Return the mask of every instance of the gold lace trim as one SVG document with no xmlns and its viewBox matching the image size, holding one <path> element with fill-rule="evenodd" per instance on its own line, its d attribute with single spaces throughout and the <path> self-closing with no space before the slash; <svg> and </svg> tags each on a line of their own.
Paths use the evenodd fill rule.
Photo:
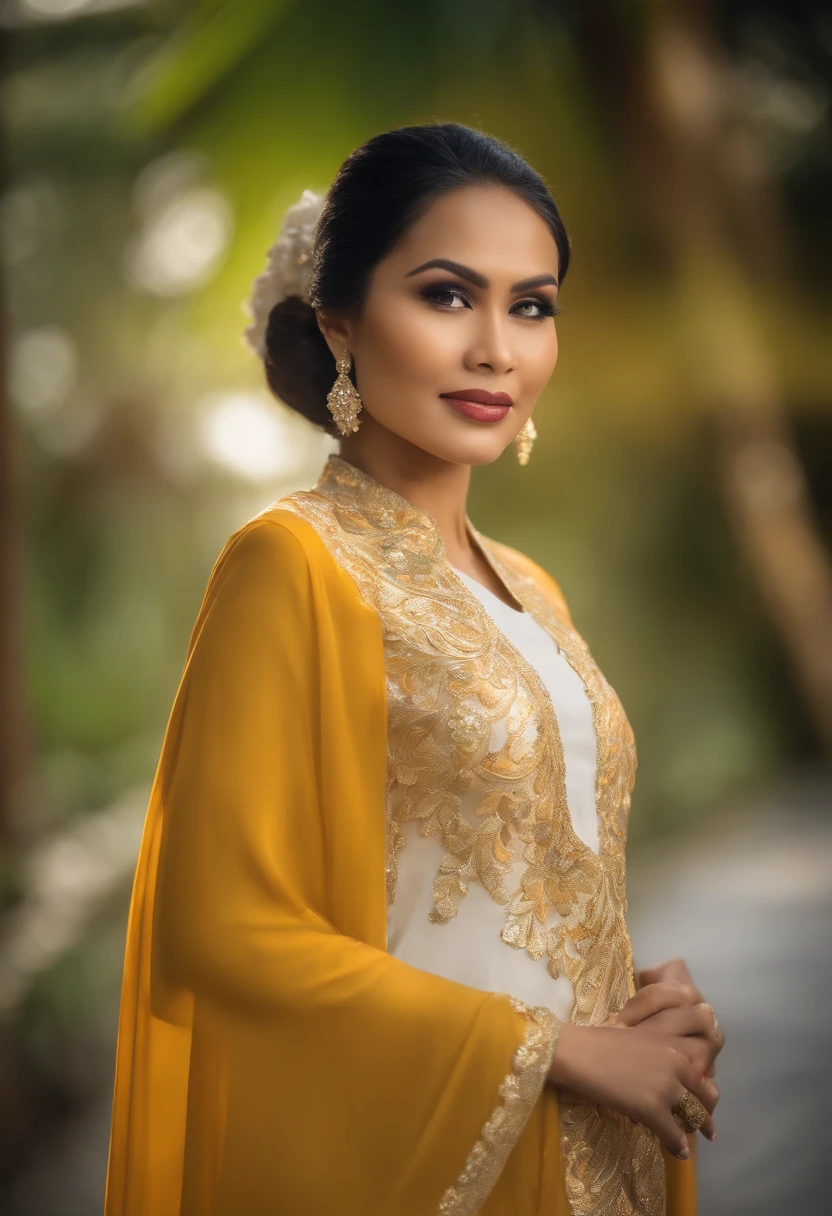
<svg viewBox="0 0 832 1216">
<path fill-rule="evenodd" d="M 499 1086 L 500 1104 L 493 1110 L 454 1185 L 444 1193 L 438 1209 L 439 1216 L 471 1216 L 476 1213 L 491 1193 L 511 1151 L 518 1140 L 547 1079 L 559 1037 L 559 1022 L 553 1013 L 545 1007 L 531 1007 L 506 994 L 496 994 L 509 1000 L 514 1010 L 528 1019 L 524 1041 L 513 1054 L 512 1071 Z"/>
<path fill-rule="evenodd" d="M 566 800 L 565 769 L 557 716 L 544 683 L 450 566 L 436 518 L 333 453 L 312 490 L 289 494 L 273 505 L 307 518 L 367 603 L 379 613 L 384 637 L 388 716 L 386 851 L 388 899 L 394 900 L 398 852 L 405 846 L 404 825 L 413 822 L 422 836 L 439 836 L 446 851 L 432 885 L 434 905 L 429 918 L 440 925 L 453 917 L 471 882 L 479 882 L 506 911 L 502 941 L 545 962 L 552 977 L 565 972 L 576 994 L 570 1021 L 599 1025 L 634 993 L 631 944 L 627 930 L 624 845 L 637 760 L 632 730 L 617 696 L 603 677 L 548 576 L 521 554 L 480 534 L 466 516 L 470 536 L 511 595 L 548 632 L 583 681 L 591 704 L 596 736 L 596 798 L 600 849 L 597 854 L 574 831 Z M 664 1204 L 664 1170 L 658 1139 L 649 1130 L 564 1092 L 561 1108 L 567 1191 L 574 1216 L 661 1216 Z M 505 743 L 491 751 L 492 729 L 499 721 L 505 730 Z M 525 866 L 515 890 L 506 884 L 520 856 Z M 635 1207 L 636 1194 L 653 1197 Z M 642 1174 L 633 1178 L 636 1159 Z"/>
</svg>

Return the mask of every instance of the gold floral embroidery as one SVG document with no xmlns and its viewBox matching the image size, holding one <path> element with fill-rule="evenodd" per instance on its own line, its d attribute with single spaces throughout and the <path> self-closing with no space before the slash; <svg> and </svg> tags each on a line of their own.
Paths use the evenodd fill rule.
<svg viewBox="0 0 832 1216">
<path fill-rule="evenodd" d="M 558 1094 L 565 1175 L 565 1188 L 572 1216 L 665 1216 L 665 1176 L 663 1159 L 657 1137 L 642 1124 L 633 1124 L 623 1114 L 588 1102 L 567 1090 L 561 1089 Z"/>
<path fill-rule="evenodd" d="M 545 962 L 551 975 L 567 974 L 575 992 L 572 1022 L 599 1025 L 634 993 L 631 947 L 627 930 L 624 844 L 637 760 L 632 730 L 618 698 L 599 671 L 549 577 L 521 554 L 479 533 L 466 517 L 469 533 L 510 594 L 547 631 L 584 682 L 592 708 L 597 744 L 596 790 L 600 850 L 596 854 L 574 831 L 566 800 L 564 760 L 556 713 L 544 683 L 450 566 L 435 518 L 333 453 L 313 489 L 285 496 L 274 505 L 300 514 L 312 524 L 366 602 L 379 613 L 384 636 L 388 715 L 386 854 L 388 900 L 394 900 L 398 853 L 404 845 L 406 824 L 413 822 L 423 836 L 439 836 L 446 851 L 432 886 L 434 906 L 429 919 L 442 924 L 453 917 L 471 882 L 478 882 L 507 910 L 501 940 Z M 658 1140 L 649 1130 L 563 1091 L 561 1105 L 567 1191 L 574 1216 L 662 1216 L 665 1174 Z M 519 855 L 525 864 L 518 887 L 507 887 Z M 502 724 L 505 742 L 491 751 L 494 724 Z"/>
<path fill-rule="evenodd" d="M 499 1088 L 500 1104 L 495 1108 L 483 1128 L 481 1137 L 470 1152 L 462 1172 L 453 1186 L 445 1192 L 438 1209 L 439 1216 L 473 1216 L 487 1199 L 514 1145 L 517 1141 L 546 1082 L 559 1037 L 559 1023 L 554 1014 L 545 1007 L 531 1007 L 513 997 L 497 994 L 504 999 L 508 999 L 515 1011 L 527 1018 L 527 1026 L 523 1044 L 514 1052 L 511 1071 Z"/>
<path fill-rule="evenodd" d="M 566 973 L 576 993 L 572 1021 L 599 1024 L 610 1010 L 619 1010 L 633 992 L 629 967 L 629 938 L 626 927 L 625 855 L 626 828 L 637 764 L 633 733 L 619 700 L 598 669 L 580 635 L 555 612 L 531 578 L 512 577 L 511 550 L 491 540 L 488 559 L 527 610 L 544 626 L 583 682 L 592 706 L 597 745 L 596 768 L 596 801 L 599 819 L 599 854 L 595 853 L 575 834 L 566 804 L 563 753 L 554 709 L 547 688 L 531 665 L 518 652 L 515 659 L 539 705 L 545 706 L 540 733 L 544 744 L 540 782 L 544 790 L 556 790 L 554 815 L 544 794 L 537 806 L 543 812 L 524 855 L 529 864 L 508 911 L 503 940 L 525 946 L 533 957 L 542 955 L 541 927 L 550 904 L 565 920 L 556 930 Z M 602 942 L 608 944 L 601 954 L 595 948 Z M 599 1016 L 599 1006 L 608 1012 Z"/>
</svg>

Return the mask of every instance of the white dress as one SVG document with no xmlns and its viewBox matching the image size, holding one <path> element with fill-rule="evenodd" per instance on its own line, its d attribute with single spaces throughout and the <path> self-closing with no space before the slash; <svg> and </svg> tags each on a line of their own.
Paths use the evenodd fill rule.
<svg viewBox="0 0 832 1216">
<path fill-rule="evenodd" d="M 388 951 L 413 966 L 484 990 L 506 992 L 530 1004 L 548 1006 L 560 1019 L 568 1020 L 574 1000 L 573 985 L 564 974 L 553 980 L 543 961 L 532 959 L 526 951 L 515 949 L 500 938 L 506 912 L 482 886 L 473 883 L 455 918 L 444 924 L 431 923 L 428 918 L 433 902 L 431 884 L 445 850 L 437 837 L 423 838 L 413 831 L 399 857 L 395 900 L 388 910 Z M 594 852 L 598 852 L 598 821 L 596 805 L 596 738 L 591 707 L 582 679 L 563 656 L 554 640 L 529 613 L 512 608 L 472 576 L 454 568 L 467 587 L 475 594 L 499 628 L 536 671 L 549 692 L 557 717 L 563 746 L 568 809 L 575 832 Z M 516 867 L 517 881 L 525 865 L 518 855 Z M 502 740 L 494 737 L 492 747 L 497 748 Z"/>
</svg>

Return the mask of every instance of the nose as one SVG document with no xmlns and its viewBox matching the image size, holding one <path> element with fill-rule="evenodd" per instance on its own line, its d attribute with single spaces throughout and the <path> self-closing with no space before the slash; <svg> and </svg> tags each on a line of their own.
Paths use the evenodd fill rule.
<svg viewBox="0 0 832 1216">
<path fill-rule="evenodd" d="M 508 319 L 490 310 L 483 309 L 479 312 L 475 331 L 471 334 L 465 361 L 468 370 L 480 370 L 487 369 L 498 375 L 507 373 L 516 367 L 516 357 L 508 327 Z"/>
</svg>

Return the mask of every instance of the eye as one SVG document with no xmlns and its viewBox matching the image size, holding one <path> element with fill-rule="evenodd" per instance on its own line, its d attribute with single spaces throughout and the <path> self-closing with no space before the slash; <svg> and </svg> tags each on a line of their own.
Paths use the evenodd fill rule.
<svg viewBox="0 0 832 1216">
<path fill-rule="evenodd" d="M 436 284 L 423 289 L 421 293 L 425 298 L 448 310 L 456 311 L 461 310 L 446 303 L 447 299 L 458 299 L 462 301 L 463 306 L 469 306 L 467 298 L 459 287 L 449 284 Z"/>
<path fill-rule="evenodd" d="M 555 303 L 542 296 L 519 301 L 514 310 L 515 314 L 534 320 L 540 320 L 560 314 L 561 308 Z M 517 312 L 516 309 L 525 309 L 530 307 L 538 309 L 537 313 L 523 312 Z"/>
</svg>

